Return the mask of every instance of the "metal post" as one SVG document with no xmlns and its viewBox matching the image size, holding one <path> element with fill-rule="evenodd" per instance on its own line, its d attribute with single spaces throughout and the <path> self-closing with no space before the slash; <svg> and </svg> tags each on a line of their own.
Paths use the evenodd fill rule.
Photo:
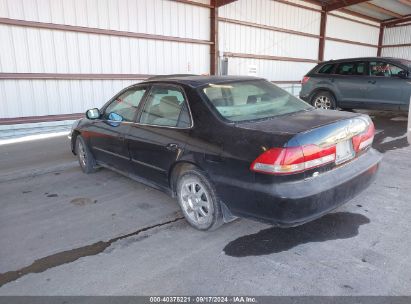
<svg viewBox="0 0 411 304">
<path fill-rule="evenodd" d="M 380 26 L 379 38 L 378 45 L 377 56 L 380 57 L 381 57 L 382 51 L 383 40 L 384 34 L 384 26 L 382 23 Z"/>
<path fill-rule="evenodd" d="M 408 118 L 408 122 L 407 135 L 408 143 L 411 144 L 411 96 L 410 98 L 409 113 Z"/>
<path fill-rule="evenodd" d="M 218 42 L 218 11 L 217 0 L 212 0 L 211 3 L 212 7 L 210 10 L 210 41 L 214 44 L 210 45 L 210 74 L 213 75 L 217 75 L 218 73 L 218 49 L 219 51 Z"/>
<path fill-rule="evenodd" d="M 322 8 L 320 26 L 320 33 L 319 44 L 318 57 L 318 61 L 323 61 L 324 59 L 324 55 L 325 39 L 326 33 L 327 17 L 327 13 L 326 8 L 324 5 Z"/>
</svg>

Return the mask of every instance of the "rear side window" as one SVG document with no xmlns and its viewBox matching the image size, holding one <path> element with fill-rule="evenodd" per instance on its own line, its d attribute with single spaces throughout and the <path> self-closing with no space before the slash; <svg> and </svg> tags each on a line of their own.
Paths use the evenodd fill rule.
<svg viewBox="0 0 411 304">
<path fill-rule="evenodd" d="M 177 127 L 186 128 L 190 127 L 191 123 L 189 112 L 186 101 L 182 92 L 178 89 L 165 86 L 155 86 L 151 91 L 144 106 L 140 119 L 140 123 L 151 125 L 173 127 Z"/>
<path fill-rule="evenodd" d="M 318 71 L 319 74 L 331 74 L 334 68 L 334 64 L 326 64 L 322 66 Z"/>
<path fill-rule="evenodd" d="M 337 68 L 336 74 L 343 75 L 365 75 L 366 71 L 366 62 L 348 62 L 344 63 L 341 63 Z"/>
<path fill-rule="evenodd" d="M 355 75 L 365 75 L 366 73 L 366 63 L 364 62 L 358 62 L 355 68 Z"/>
</svg>

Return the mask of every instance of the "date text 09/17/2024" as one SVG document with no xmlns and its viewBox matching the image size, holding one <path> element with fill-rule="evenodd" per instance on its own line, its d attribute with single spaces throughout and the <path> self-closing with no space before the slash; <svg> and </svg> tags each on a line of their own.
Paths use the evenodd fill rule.
<svg viewBox="0 0 411 304">
<path fill-rule="evenodd" d="M 241 296 L 229 296 L 231 297 L 223 296 L 198 296 L 194 297 L 186 296 L 155 296 L 150 298 L 150 303 L 257 303 L 257 299 L 255 297 Z"/>
</svg>

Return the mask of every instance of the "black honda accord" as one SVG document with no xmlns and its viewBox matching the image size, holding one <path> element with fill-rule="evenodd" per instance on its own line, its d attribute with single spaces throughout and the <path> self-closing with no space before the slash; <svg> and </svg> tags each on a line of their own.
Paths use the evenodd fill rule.
<svg viewBox="0 0 411 304">
<path fill-rule="evenodd" d="M 199 230 L 211 230 L 237 217 L 250 218 L 283 227 L 296 226 L 317 218 L 331 211 L 355 196 L 370 184 L 377 171 L 382 156 L 371 147 L 374 136 L 374 125 L 367 115 L 346 112 L 317 110 L 264 79 L 249 77 L 215 76 L 166 76 L 156 77 L 124 89 L 99 109 L 88 110 L 85 118 L 75 122 L 70 136 L 72 150 L 78 157 L 81 168 L 87 174 L 102 166 L 123 174 L 135 180 L 164 191 L 177 198 L 183 213 L 190 224 Z"/>
</svg>

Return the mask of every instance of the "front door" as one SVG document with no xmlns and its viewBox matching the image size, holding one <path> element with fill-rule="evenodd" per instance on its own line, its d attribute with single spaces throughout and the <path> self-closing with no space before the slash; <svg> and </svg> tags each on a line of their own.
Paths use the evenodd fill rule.
<svg viewBox="0 0 411 304">
<path fill-rule="evenodd" d="M 90 136 L 91 150 L 97 161 L 126 172 L 130 165 L 130 159 L 128 150 L 125 141 L 125 136 L 129 129 L 137 114 L 139 105 L 147 90 L 147 86 L 137 86 L 132 88 L 127 89 L 111 100 L 101 111 L 101 115 L 100 119 L 94 120 L 90 129 Z"/>
<path fill-rule="evenodd" d="M 368 108 L 387 110 L 398 110 L 409 103 L 409 91 L 410 85 L 409 83 L 410 79 L 399 78 L 398 73 L 404 69 L 391 64 L 383 62 L 373 61 L 375 62 L 370 62 L 370 69 L 368 81 L 372 85 L 368 88 L 366 96 L 367 96 L 367 102 Z"/>
<path fill-rule="evenodd" d="M 136 124 L 132 125 L 126 138 L 129 148 L 132 164 L 132 173 L 163 187 L 168 187 L 168 175 L 172 166 L 182 155 L 191 127 L 191 117 L 189 113 L 189 107 L 182 88 L 174 86 L 164 85 L 154 85 L 147 97 L 144 106 Z"/>
</svg>

